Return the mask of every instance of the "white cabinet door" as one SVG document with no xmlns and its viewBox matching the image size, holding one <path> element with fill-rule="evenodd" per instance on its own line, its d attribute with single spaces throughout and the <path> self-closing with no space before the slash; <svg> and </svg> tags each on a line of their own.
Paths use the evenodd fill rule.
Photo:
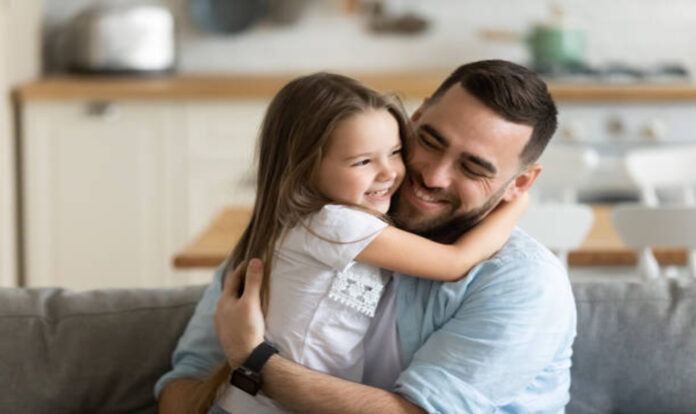
<svg viewBox="0 0 696 414">
<path fill-rule="evenodd" d="M 185 153 L 176 107 L 160 104 L 134 103 L 30 102 L 25 105 L 23 115 L 23 176 L 25 268 L 26 284 L 30 286 L 57 285 L 75 289 L 87 289 L 100 287 L 139 287 L 181 284 L 170 265 L 173 252 L 188 235 L 185 228 L 181 230 L 185 191 L 180 188 L 186 177 Z"/>
<path fill-rule="evenodd" d="M 13 117 L 10 99 L 10 92 L 13 86 L 37 76 L 40 64 L 40 46 L 41 0 L 0 0 L 0 287 L 16 287 L 19 280 L 17 261 L 17 242 L 18 238 L 17 229 L 16 200 L 16 168 Z"/>
<path fill-rule="evenodd" d="M 11 116 L 9 95 L 10 91 L 10 83 L 7 68 L 9 64 L 9 45 L 7 40 L 10 15 L 9 10 L 9 5 L 0 1 L 0 287 L 12 287 L 17 283 L 16 260 L 16 226 L 14 209 L 15 203 L 14 178 L 15 174 L 14 163 L 14 147 L 12 137 L 12 130 L 10 126 Z"/>
<path fill-rule="evenodd" d="M 255 174 L 254 157 L 258 133 L 268 100 L 240 100 L 219 102 L 190 102 L 187 107 L 187 124 L 188 156 L 190 168 L 188 180 L 189 218 L 189 231 L 194 234 L 202 231 L 207 223 L 226 206 L 252 206 L 255 198 Z"/>
</svg>

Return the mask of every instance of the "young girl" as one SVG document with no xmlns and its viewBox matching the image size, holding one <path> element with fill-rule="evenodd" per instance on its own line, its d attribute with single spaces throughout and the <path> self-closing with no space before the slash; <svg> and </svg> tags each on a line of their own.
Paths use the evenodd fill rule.
<svg viewBox="0 0 696 414">
<path fill-rule="evenodd" d="M 379 94 L 352 79 L 335 74 L 319 73 L 296 79 L 285 86 L 274 98 L 267 111 L 260 135 L 257 194 L 251 221 L 227 263 L 227 272 L 248 258 L 259 257 L 266 262 L 262 296 L 266 318 L 266 340 L 278 348 L 281 355 L 313 369 L 358 382 L 362 375 L 363 350 L 362 342 L 386 281 L 379 268 L 431 279 L 449 281 L 460 279 L 477 263 L 486 259 L 502 246 L 524 209 L 524 202 L 509 203 L 494 211 L 480 224 L 451 245 L 440 244 L 390 226 L 386 217 L 392 196 L 402 181 L 405 171 L 402 156 L 402 144 L 408 148 L 411 138 L 408 120 L 397 101 Z M 252 396 L 227 384 L 230 367 L 226 362 L 202 387 L 199 410 L 205 412 L 213 402 L 231 413 L 276 413 L 284 411 L 264 395 Z"/>
</svg>

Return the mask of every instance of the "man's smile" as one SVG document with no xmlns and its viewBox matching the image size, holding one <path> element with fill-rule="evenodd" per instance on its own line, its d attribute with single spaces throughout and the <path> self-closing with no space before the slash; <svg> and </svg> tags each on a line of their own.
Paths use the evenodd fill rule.
<svg viewBox="0 0 696 414">
<path fill-rule="evenodd" d="M 447 197 L 442 190 L 433 191 L 421 184 L 416 176 L 410 175 L 403 185 L 405 191 L 404 192 L 409 201 L 416 206 L 422 209 L 439 209 L 444 207 L 449 204 L 452 204 L 450 197 Z"/>
</svg>

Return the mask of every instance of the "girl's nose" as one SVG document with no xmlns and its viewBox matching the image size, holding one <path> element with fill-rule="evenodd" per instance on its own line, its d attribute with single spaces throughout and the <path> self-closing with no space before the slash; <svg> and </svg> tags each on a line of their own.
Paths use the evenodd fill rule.
<svg viewBox="0 0 696 414">
<path fill-rule="evenodd" d="M 381 165 L 381 167 L 377 177 L 379 181 L 388 181 L 393 180 L 397 174 L 397 170 L 390 162 L 386 162 Z"/>
</svg>

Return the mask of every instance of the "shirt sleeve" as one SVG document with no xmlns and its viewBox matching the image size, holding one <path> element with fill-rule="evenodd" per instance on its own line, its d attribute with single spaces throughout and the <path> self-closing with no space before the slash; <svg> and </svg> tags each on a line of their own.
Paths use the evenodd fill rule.
<svg viewBox="0 0 696 414">
<path fill-rule="evenodd" d="M 439 306 L 444 311 L 455 303 L 460 303 L 453 316 L 439 329 L 435 330 L 415 353 L 407 368 L 398 378 L 394 390 L 430 413 L 466 412 L 485 413 L 493 412 L 511 402 L 547 369 L 568 370 L 570 358 L 559 358 L 560 353 L 569 352 L 575 333 L 575 309 L 571 290 L 564 271 L 553 263 L 530 262 L 520 265 L 517 260 L 483 262 L 478 269 L 484 277 L 473 279 L 462 298 L 451 297 Z M 553 367 L 556 361 L 563 366 Z"/>
<path fill-rule="evenodd" d="M 181 378 L 203 379 L 226 358 L 219 344 L 216 333 L 213 318 L 221 292 L 221 279 L 224 263 L 215 271 L 214 279 L 209 285 L 198 303 L 192 316 L 172 355 L 172 370 L 163 375 L 156 383 L 154 393 L 157 400 L 165 385 L 171 380 Z"/>
<path fill-rule="evenodd" d="M 299 224 L 288 235 L 287 245 L 312 258 L 334 269 L 343 271 L 368 244 L 383 230 L 388 226 L 386 222 L 374 215 L 358 209 L 340 205 L 326 205 L 303 224 Z"/>
</svg>

